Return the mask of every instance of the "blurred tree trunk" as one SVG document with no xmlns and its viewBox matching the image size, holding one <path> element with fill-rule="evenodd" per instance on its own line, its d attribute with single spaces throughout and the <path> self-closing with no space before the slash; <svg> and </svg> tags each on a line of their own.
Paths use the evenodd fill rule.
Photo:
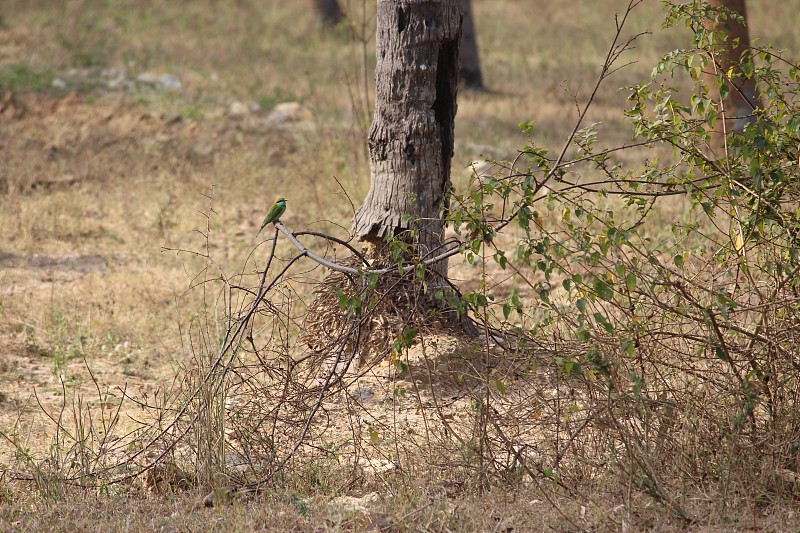
<svg viewBox="0 0 800 533">
<path fill-rule="evenodd" d="M 422 256 L 435 250 L 443 243 L 444 225 L 440 214 L 450 183 L 451 160 L 453 153 L 462 15 L 459 0 L 378 0 L 376 43 L 377 48 L 375 113 L 368 140 L 371 168 L 371 186 L 364 203 L 355 214 L 354 229 L 359 239 L 380 246 L 384 239 L 412 229 L 420 233 L 413 241 L 421 246 L 417 253 Z M 430 267 L 439 274 L 446 275 L 447 267 L 445 260 Z"/>
<path fill-rule="evenodd" d="M 460 80 L 464 87 L 473 90 L 483 90 L 484 87 L 481 70 L 472 9 L 471 0 L 460 0 L 461 7 L 463 15 L 463 31 L 461 45 L 461 59 Z"/>
<path fill-rule="evenodd" d="M 339 0 L 313 0 L 312 4 L 319 23 L 323 26 L 335 26 L 344 19 L 344 13 L 338 1 Z"/>
<path fill-rule="evenodd" d="M 724 146 L 724 134 L 742 130 L 746 124 L 755 121 L 754 109 L 760 108 L 760 99 L 754 79 L 741 77 L 739 68 L 730 69 L 739 65 L 743 53 L 750 48 L 749 32 L 746 26 L 730 17 L 716 25 L 716 31 L 724 33 L 725 39 L 718 39 L 717 51 L 715 55 L 715 65 L 709 65 L 704 73 L 705 83 L 709 86 L 710 96 L 720 102 L 720 92 L 715 79 L 721 73 L 733 72 L 733 77 L 725 82 L 729 90 L 722 102 L 723 116 L 724 120 L 718 120 L 712 135 L 711 147 L 716 153 Z M 747 18 L 745 0 L 705 0 L 714 8 L 724 7 Z M 706 20 L 706 29 L 713 30 L 715 26 L 714 20 Z"/>
</svg>

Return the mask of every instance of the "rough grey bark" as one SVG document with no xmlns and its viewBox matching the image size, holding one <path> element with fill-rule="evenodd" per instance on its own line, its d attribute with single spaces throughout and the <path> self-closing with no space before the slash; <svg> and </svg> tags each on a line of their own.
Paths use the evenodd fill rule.
<svg viewBox="0 0 800 533">
<path fill-rule="evenodd" d="M 482 76 L 473 13 L 471 4 L 471 0 L 460 0 L 463 17 L 463 30 L 461 44 L 461 57 L 460 80 L 464 87 L 473 90 L 483 90 L 484 86 Z"/>
<path fill-rule="evenodd" d="M 376 44 L 377 50 L 375 112 L 368 139 L 371 171 L 371 186 L 364 203 L 355 214 L 354 229 L 360 240 L 378 244 L 387 236 L 393 236 L 411 228 L 412 222 L 419 231 L 420 256 L 436 249 L 442 242 L 445 225 L 439 216 L 449 187 L 453 146 L 462 16 L 458 0 L 378 0 Z M 440 262 L 433 270 L 446 275 L 446 262 Z M 409 222 L 404 215 L 411 215 L 416 221 Z"/>
<path fill-rule="evenodd" d="M 335 26 L 344 19 L 344 13 L 338 1 L 339 0 L 313 0 L 312 4 L 319 23 L 324 26 Z"/>
<path fill-rule="evenodd" d="M 755 120 L 753 110 L 760 107 L 760 99 L 755 82 L 752 78 L 746 79 L 735 77 L 729 82 L 731 86 L 727 96 L 722 103 L 724 122 L 720 119 L 712 134 L 712 148 L 719 149 L 723 143 L 723 123 L 726 132 L 734 132 L 743 129 L 746 124 Z M 750 49 L 749 28 L 730 18 L 717 26 L 716 31 L 722 31 L 726 34 L 725 42 L 720 43 L 716 58 L 716 65 L 710 65 L 704 74 L 705 82 L 710 87 L 710 97 L 720 102 L 720 93 L 715 81 L 718 72 L 728 72 L 731 66 L 739 64 L 743 52 Z M 725 7 L 740 14 L 747 20 L 746 0 L 706 0 L 713 8 Z M 713 21 L 706 21 L 706 28 L 713 29 Z"/>
</svg>

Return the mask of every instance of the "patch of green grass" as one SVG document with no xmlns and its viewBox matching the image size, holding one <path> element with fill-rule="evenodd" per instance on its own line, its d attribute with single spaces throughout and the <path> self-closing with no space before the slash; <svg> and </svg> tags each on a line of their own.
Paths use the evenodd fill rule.
<svg viewBox="0 0 800 533">
<path fill-rule="evenodd" d="M 51 324 L 48 333 L 50 338 L 49 347 L 47 351 L 52 359 L 54 376 L 62 374 L 71 360 L 78 358 L 85 357 L 91 337 L 77 324 L 72 321 L 65 313 L 63 309 L 57 308 L 52 311 L 50 319 Z"/>
<path fill-rule="evenodd" d="M 75 66 L 87 68 L 102 66 L 106 64 L 106 57 L 101 53 L 94 50 L 84 51 L 75 52 L 72 56 L 72 62 Z"/>
<path fill-rule="evenodd" d="M 113 37 L 114 24 L 103 11 L 91 6 L 86 6 L 71 14 L 58 32 L 56 40 L 68 54 L 70 65 L 80 68 L 89 68 L 107 65 L 109 52 L 117 47 Z"/>
<path fill-rule="evenodd" d="M 189 120 L 199 120 L 203 118 L 203 111 L 201 107 L 196 105 L 188 105 L 181 108 L 178 113 L 182 119 Z"/>
<path fill-rule="evenodd" d="M 0 86 L 5 86 L 12 91 L 17 92 L 40 92 L 52 89 L 52 85 L 53 75 L 51 69 L 32 69 L 24 65 L 12 65 L 0 71 Z"/>
<path fill-rule="evenodd" d="M 151 104 L 151 100 L 146 95 L 140 94 L 136 94 L 132 99 L 132 105 L 145 108 L 149 108 Z"/>
<path fill-rule="evenodd" d="M 261 110 L 269 110 L 281 103 L 298 100 L 298 98 L 292 94 L 279 87 L 271 93 L 263 93 L 258 95 L 256 100 Z"/>
</svg>

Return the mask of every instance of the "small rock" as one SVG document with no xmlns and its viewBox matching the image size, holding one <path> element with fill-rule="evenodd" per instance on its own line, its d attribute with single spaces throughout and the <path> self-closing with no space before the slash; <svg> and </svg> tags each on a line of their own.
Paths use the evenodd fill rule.
<svg viewBox="0 0 800 533">
<path fill-rule="evenodd" d="M 52 81 L 51 85 L 55 88 L 60 89 L 65 89 L 67 85 L 65 81 L 63 79 L 59 78 L 54 78 Z"/>
<path fill-rule="evenodd" d="M 234 116 L 243 116 L 249 114 L 250 110 L 249 106 L 243 102 L 237 101 L 233 101 L 230 105 L 228 109 L 229 113 Z"/>
<path fill-rule="evenodd" d="M 370 459 L 362 457 L 358 459 L 358 464 L 363 468 L 366 473 L 370 473 L 379 474 L 393 470 L 397 467 L 393 461 L 384 459 Z"/>
<path fill-rule="evenodd" d="M 138 82 L 168 91 L 178 92 L 182 90 L 182 84 L 176 77 L 170 74 L 157 75 L 157 74 L 150 72 L 146 72 L 139 75 L 136 79 Z"/>
<path fill-rule="evenodd" d="M 114 68 L 106 68 L 101 71 L 101 77 L 106 80 L 106 86 L 110 89 L 114 89 L 129 84 L 128 79 L 127 81 L 125 71 Z"/>
<path fill-rule="evenodd" d="M 198 142 L 191 147 L 189 151 L 189 155 L 194 158 L 200 159 L 204 159 L 209 157 L 213 155 L 215 151 L 215 145 L 209 142 Z"/>
<path fill-rule="evenodd" d="M 370 401 L 375 395 L 374 391 L 367 387 L 357 387 L 356 394 L 358 395 L 359 399 L 362 403 L 366 403 Z"/>
<path fill-rule="evenodd" d="M 151 85 L 157 85 L 159 81 L 160 76 L 150 72 L 144 72 L 137 76 L 136 80 L 141 83 Z"/>
<path fill-rule="evenodd" d="M 332 499 L 330 504 L 338 507 L 347 512 L 354 512 L 367 513 L 371 505 L 380 501 L 380 496 L 375 492 L 371 492 L 360 498 L 349 496 L 340 496 Z"/>
<path fill-rule="evenodd" d="M 309 121 L 313 119 L 312 113 L 298 102 L 285 102 L 276 106 L 268 116 L 268 120 L 274 124 L 284 124 L 294 122 Z"/>
</svg>

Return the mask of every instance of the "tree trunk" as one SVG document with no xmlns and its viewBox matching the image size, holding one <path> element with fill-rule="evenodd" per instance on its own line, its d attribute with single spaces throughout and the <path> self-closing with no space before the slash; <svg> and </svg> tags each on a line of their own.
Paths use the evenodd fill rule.
<svg viewBox="0 0 800 533">
<path fill-rule="evenodd" d="M 481 70 L 472 9 L 471 4 L 471 0 L 460 0 L 463 17 L 463 31 L 461 45 L 461 59 L 460 80 L 465 88 L 479 91 L 484 89 Z"/>
<path fill-rule="evenodd" d="M 750 48 L 749 32 L 746 26 L 729 17 L 714 28 L 715 24 L 713 20 L 706 20 L 706 29 L 724 33 L 726 39 L 718 44 L 714 59 L 716 64 L 709 65 L 704 74 L 705 82 L 709 87 L 710 97 L 720 102 L 720 92 L 716 84 L 716 77 L 721 73 L 728 73 L 733 65 L 733 77 L 726 81 L 729 91 L 722 103 L 722 113 L 712 134 L 712 147 L 716 152 L 724 145 L 724 133 L 740 131 L 749 123 L 755 121 L 754 110 L 760 107 L 760 98 L 753 78 L 743 78 L 738 75 L 739 71 L 738 66 L 744 52 Z M 747 18 L 745 0 L 705 0 L 714 8 L 725 7 Z"/>
<path fill-rule="evenodd" d="M 313 9 L 321 26 L 334 27 L 344 19 L 344 13 L 338 1 L 339 0 L 313 0 Z"/>
<path fill-rule="evenodd" d="M 415 241 L 421 248 L 416 252 L 422 257 L 437 250 L 443 241 L 444 225 L 440 215 L 445 197 L 450 187 L 450 172 L 453 149 L 462 16 L 458 0 L 378 0 L 376 44 L 377 49 L 375 113 L 368 140 L 371 168 L 371 186 L 364 203 L 355 214 L 354 229 L 359 239 L 378 245 L 387 237 L 395 236 L 409 229 L 419 230 Z M 447 267 L 445 260 L 430 267 L 439 274 L 446 275 Z"/>
</svg>

